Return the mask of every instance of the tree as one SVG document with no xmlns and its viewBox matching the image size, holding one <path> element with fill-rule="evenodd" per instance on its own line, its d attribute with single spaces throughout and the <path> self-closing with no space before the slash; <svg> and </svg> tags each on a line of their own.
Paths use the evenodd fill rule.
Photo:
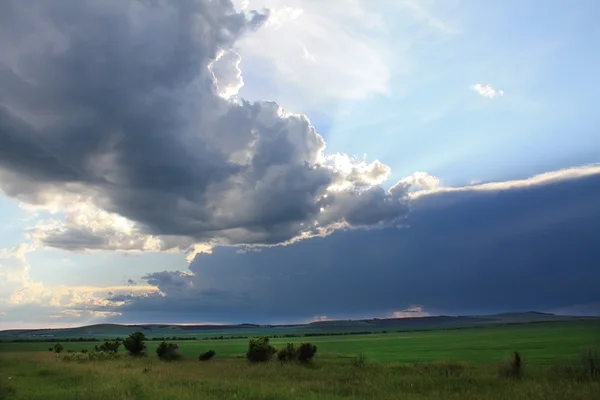
<svg viewBox="0 0 600 400">
<path fill-rule="evenodd" d="M 130 355 L 135 356 L 146 356 L 146 344 L 145 342 L 147 339 L 143 332 L 139 331 L 134 333 L 133 333 L 126 338 L 123 342 L 124 347 L 128 351 Z"/>
<path fill-rule="evenodd" d="M 107 340 L 101 345 L 100 346 L 96 345 L 95 348 L 96 351 L 99 351 L 111 353 L 117 353 L 119 348 L 121 344 L 120 342 L 116 340 L 112 341 Z"/>
<path fill-rule="evenodd" d="M 60 343 L 56 343 L 53 347 L 53 351 L 58 354 L 59 353 L 61 353 L 64 349 L 64 348 Z"/>
<path fill-rule="evenodd" d="M 178 360 L 181 356 L 177 351 L 178 345 L 174 343 L 169 343 L 165 341 L 162 341 L 157 348 L 156 352 L 159 359 L 167 361 L 173 361 Z"/>
<path fill-rule="evenodd" d="M 269 339 L 268 335 L 263 337 L 256 337 L 249 339 L 249 345 L 248 350 L 246 354 L 247 359 L 252 362 L 265 362 L 270 360 L 272 356 L 276 353 L 276 349 L 269 344 Z"/>
<path fill-rule="evenodd" d="M 300 362 L 308 362 L 312 361 L 313 358 L 317 351 L 317 346 L 310 343 L 302 343 L 299 347 L 297 351 L 297 357 Z"/>
<path fill-rule="evenodd" d="M 199 357 L 199 361 L 207 361 L 211 359 L 215 356 L 216 352 L 213 350 L 208 350 L 207 352 L 201 353 Z"/>
<path fill-rule="evenodd" d="M 296 360 L 297 356 L 297 351 L 295 348 L 293 343 L 288 343 L 286 347 L 279 349 L 277 353 L 277 359 L 281 362 L 290 362 Z"/>
</svg>

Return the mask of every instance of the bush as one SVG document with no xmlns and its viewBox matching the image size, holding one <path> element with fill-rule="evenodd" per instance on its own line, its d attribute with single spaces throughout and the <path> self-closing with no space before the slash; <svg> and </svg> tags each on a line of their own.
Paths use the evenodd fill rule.
<svg viewBox="0 0 600 400">
<path fill-rule="evenodd" d="M 64 349 L 64 348 L 60 343 L 56 343 L 53 347 L 52 349 L 56 354 L 61 353 Z"/>
<path fill-rule="evenodd" d="M 313 358 L 317 351 L 317 346 L 310 343 L 302 343 L 299 347 L 297 351 L 297 357 L 300 362 L 311 362 Z"/>
<path fill-rule="evenodd" d="M 591 380 L 595 380 L 600 379 L 600 349 L 589 349 L 584 352 L 581 358 L 584 370 L 586 371 L 585 375 L 587 375 Z"/>
<path fill-rule="evenodd" d="M 180 354 L 177 351 L 178 345 L 174 343 L 170 343 L 163 341 L 158 345 L 156 352 L 159 359 L 166 361 L 173 361 L 177 360 L 181 358 Z"/>
<path fill-rule="evenodd" d="M 581 382 L 593 380 L 600 380 L 600 351 L 596 349 L 585 350 L 579 360 L 574 360 L 563 362 L 553 365 L 550 371 L 551 377 L 554 379 L 567 379 Z"/>
<path fill-rule="evenodd" d="M 213 358 L 216 354 L 217 353 L 213 350 L 210 350 L 206 352 L 200 354 L 199 359 L 199 361 L 208 361 Z"/>
<path fill-rule="evenodd" d="M 96 345 L 94 350 L 99 351 L 113 353 L 117 353 L 121 344 L 122 343 L 117 340 L 112 341 L 106 340 L 101 346 Z"/>
<path fill-rule="evenodd" d="M 130 355 L 135 356 L 146 356 L 146 346 L 145 341 L 147 340 L 143 332 L 138 331 L 128 336 L 123 342 L 124 347 L 128 351 Z"/>
<path fill-rule="evenodd" d="M 69 362 L 72 361 L 78 362 L 93 361 L 101 361 L 114 360 L 119 358 L 119 354 L 112 352 L 79 352 L 77 353 L 68 353 L 63 356 L 63 361 Z"/>
<path fill-rule="evenodd" d="M 501 377 L 509 379 L 521 379 L 523 375 L 523 361 L 522 357 L 519 352 L 515 351 L 509 359 L 501 364 L 499 368 L 499 373 Z"/>
<path fill-rule="evenodd" d="M 287 346 L 281 349 L 277 352 L 277 359 L 281 362 L 288 362 L 293 361 L 297 359 L 297 352 L 295 348 L 293 343 L 288 343 Z"/>
<path fill-rule="evenodd" d="M 256 337 L 249 339 L 249 345 L 248 350 L 246 354 L 247 359 L 252 362 L 266 362 L 270 360 L 272 356 L 276 353 L 276 349 L 269 344 L 269 339 L 268 335 L 263 337 Z"/>
</svg>

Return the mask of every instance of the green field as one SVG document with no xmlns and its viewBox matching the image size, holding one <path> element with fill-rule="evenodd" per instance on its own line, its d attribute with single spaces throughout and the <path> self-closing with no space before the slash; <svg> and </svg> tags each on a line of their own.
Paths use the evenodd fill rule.
<svg viewBox="0 0 600 400">
<path fill-rule="evenodd" d="M 297 343 L 309 341 L 317 345 L 320 358 L 338 358 L 351 357 L 362 353 L 372 361 L 409 363 L 424 361 L 460 361 L 480 363 L 493 362 L 501 359 L 512 351 L 517 350 L 523 353 L 530 364 L 548 364 L 558 359 L 570 357 L 595 344 L 600 344 L 600 321 L 574 322 L 529 324 L 454 330 L 435 330 L 423 332 L 408 332 L 364 335 L 301 337 L 271 339 L 276 348 L 288 342 Z M 245 353 L 248 341 L 243 339 L 231 340 L 198 340 L 177 342 L 183 356 L 194 357 L 210 348 L 217 352 L 217 359 L 234 358 Z M 53 343 L 0 343 L 0 353 L 28 351 L 43 351 L 48 349 Z M 76 351 L 84 349 L 92 350 L 96 342 L 63 342 L 65 349 Z M 158 343 L 151 341 L 147 343 L 152 354 Z"/>
<path fill-rule="evenodd" d="M 53 343 L 0 343 L 0 399 L 239 399 L 551 399 L 600 399 L 600 381 L 580 380 L 564 374 L 561 364 L 576 361 L 584 349 L 600 345 L 600 325 L 597 321 L 579 322 L 542 323 L 468 329 L 378 334 L 281 339 L 271 340 L 276 348 L 288 342 L 312 342 L 318 346 L 317 357 L 312 365 L 283 365 L 274 361 L 264 365 L 251 365 L 242 357 L 247 347 L 247 340 L 199 340 L 178 342 L 184 360 L 170 363 L 159 361 L 154 353 L 158 342 L 148 342 L 149 358 L 134 359 L 123 354 L 120 359 L 109 361 L 68 362 L 46 349 Z M 517 381 L 504 379 L 497 375 L 498 363 L 515 350 L 521 351 L 526 361 L 524 379 Z M 66 350 L 93 349 L 94 342 L 63 342 Z M 197 361 L 198 354 L 211 348 L 218 353 L 215 359 L 205 363 Z M 356 363 L 358 354 L 366 356 L 366 364 L 361 366 Z"/>
</svg>

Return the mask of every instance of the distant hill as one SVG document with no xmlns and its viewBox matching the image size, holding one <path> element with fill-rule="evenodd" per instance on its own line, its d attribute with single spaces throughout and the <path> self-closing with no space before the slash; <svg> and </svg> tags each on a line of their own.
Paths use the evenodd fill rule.
<svg viewBox="0 0 600 400">
<path fill-rule="evenodd" d="M 260 325 L 247 323 L 234 325 L 180 325 L 158 324 L 127 325 L 111 324 L 99 324 L 72 328 L 56 329 L 20 329 L 0 331 L 0 340 L 64 338 L 105 338 L 124 337 L 138 330 L 144 331 L 148 337 L 180 337 L 193 336 L 197 337 L 234 336 L 303 334 L 335 332 L 365 332 L 400 331 L 469 328 L 491 325 L 518 324 L 596 319 L 600 321 L 600 317 L 584 317 L 562 316 L 532 311 L 521 313 L 504 313 L 491 315 L 471 316 L 439 316 L 400 318 L 388 318 L 380 319 L 315 321 L 307 324 L 293 325 Z"/>
<path fill-rule="evenodd" d="M 500 324 L 542 322 L 562 321 L 572 319 L 581 319 L 581 317 L 559 316 L 553 314 L 537 312 L 512 313 L 506 313 L 490 315 L 476 316 L 440 316 L 376 319 L 338 321 L 333 320 L 329 321 L 316 321 L 304 326 L 332 329 L 363 328 L 391 328 L 396 329 L 400 328 L 413 329 L 439 329 L 455 327 L 470 327 L 488 324 Z"/>
</svg>

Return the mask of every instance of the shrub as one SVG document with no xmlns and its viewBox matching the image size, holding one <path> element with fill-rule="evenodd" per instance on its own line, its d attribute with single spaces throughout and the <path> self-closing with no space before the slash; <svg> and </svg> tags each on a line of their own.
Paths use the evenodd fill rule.
<svg viewBox="0 0 600 400">
<path fill-rule="evenodd" d="M 288 362 L 293 361 L 297 359 L 297 351 L 294 347 L 294 343 L 288 343 L 287 346 L 281 349 L 277 352 L 277 359 L 281 362 Z"/>
<path fill-rule="evenodd" d="M 52 348 L 55 353 L 61 353 L 64 349 L 64 348 L 60 343 L 56 343 Z"/>
<path fill-rule="evenodd" d="M 138 331 L 128 336 L 123 342 L 124 347 L 128 351 L 130 355 L 135 356 L 146 356 L 146 346 L 145 341 L 147 340 L 143 332 Z"/>
<path fill-rule="evenodd" d="M 213 358 L 216 354 L 217 353 L 213 350 L 208 350 L 207 352 L 201 353 L 199 357 L 199 361 L 208 361 Z"/>
<path fill-rule="evenodd" d="M 589 349 L 584 351 L 579 360 L 573 360 L 556 364 L 550 369 L 550 373 L 553 379 L 565 379 L 583 382 L 583 381 L 600 380 L 600 351 L 595 349 Z"/>
<path fill-rule="evenodd" d="M 297 357 L 300 362 L 311 362 L 313 358 L 317 351 L 317 346 L 310 343 L 302 343 L 299 347 L 297 351 Z"/>
<path fill-rule="evenodd" d="M 510 358 L 499 366 L 499 373 L 501 377 L 509 379 L 521 379 L 523 375 L 523 361 L 522 357 L 519 352 L 515 351 Z"/>
<path fill-rule="evenodd" d="M 582 368 L 580 364 L 572 361 L 563 361 L 553 364 L 549 369 L 549 374 L 551 379 L 556 380 L 571 380 L 579 382 L 587 381 L 586 371 Z"/>
<path fill-rule="evenodd" d="M 180 354 L 177 351 L 178 345 L 174 343 L 170 343 L 163 341 L 158 345 L 156 352 L 159 359 L 166 361 L 173 361 L 177 360 L 181 358 Z"/>
<path fill-rule="evenodd" d="M 117 340 L 113 341 L 108 340 L 99 346 L 98 345 L 94 346 L 96 351 L 108 352 L 113 353 L 117 353 L 121 344 L 122 343 Z"/>
<path fill-rule="evenodd" d="M 589 349 L 584 352 L 581 359 L 585 371 L 586 371 L 585 375 L 587 375 L 591 380 L 595 380 L 600 379 L 600 349 Z"/>
<path fill-rule="evenodd" d="M 256 337 L 249 339 L 249 345 L 248 350 L 246 354 L 247 359 L 252 362 L 266 362 L 270 360 L 274 353 L 276 353 L 276 349 L 269 344 L 269 339 L 268 335 L 263 337 Z"/>
<path fill-rule="evenodd" d="M 48 350 L 50 352 L 54 351 L 53 350 L 53 347 L 49 347 Z"/>
<path fill-rule="evenodd" d="M 119 358 L 119 355 L 117 353 L 109 352 L 80 352 L 76 353 L 68 353 L 63 356 L 63 361 L 69 362 L 72 361 L 78 362 L 93 361 L 101 361 L 114 360 Z"/>
</svg>

